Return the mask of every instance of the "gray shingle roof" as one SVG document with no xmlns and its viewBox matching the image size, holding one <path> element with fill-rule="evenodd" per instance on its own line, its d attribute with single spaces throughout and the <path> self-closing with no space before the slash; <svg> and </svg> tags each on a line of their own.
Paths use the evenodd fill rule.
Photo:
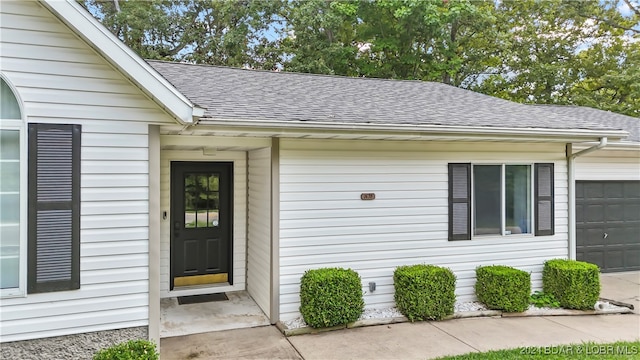
<svg viewBox="0 0 640 360">
<path fill-rule="evenodd" d="M 207 110 L 201 120 L 233 120 L 256 121 L 273 120 L 299 122 L 308 121 L 325 123 L 436 125 L 472 127 L 488 127 L 603 130 L 624 130 L 620 125 L 606 123 L 599 116 L 582 118 L 547 107 L 525 105 L 434 82 L 374 79 L 251 70 L 224 67 L 156 61 L 147 62 L 193 102 Z"/>
<path fill-rule="evenodd" d="M 622 129 L 629 132 L 629 136 L 624 141 L 640 142 L 640 118 L 638 118 L 611 112 L 587 107 L 577 106 L 542 105 L 533 105 L 536 107 L 545 107 L 558 114 L 567 115 L 578 118 L 607 125 L 608 126 L 614 128 Z"/>
</svg>

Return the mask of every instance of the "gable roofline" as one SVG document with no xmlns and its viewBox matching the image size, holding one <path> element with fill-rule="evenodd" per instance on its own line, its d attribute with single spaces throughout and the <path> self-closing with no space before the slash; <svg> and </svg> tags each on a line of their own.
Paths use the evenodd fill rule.
<svg viewBox="0 0 640 360">
<path fill-rule="evenodd" d="M 180 124 L 193 124 L 204 114 L 204 110 L 193 103 L 132 50 L 123 43 L 78 3 L 73 0 L 40 0 L 41 4 L 59 19 L 95 50 L 115 68 L 142 90 L 145 94 L 177 120 Z"/>
</svg>

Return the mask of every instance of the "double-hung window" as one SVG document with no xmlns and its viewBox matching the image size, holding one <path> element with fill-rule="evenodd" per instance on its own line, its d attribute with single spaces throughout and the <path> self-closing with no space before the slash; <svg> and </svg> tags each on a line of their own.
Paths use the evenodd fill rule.
<svg viewBox="0 0 640 360">
<path fill-rule="evenodd" d="M 473 165 L 472 181 L 473 185 L 473 235 L 498 235 L 527 234 L 531 233 L 532 198 L 531 183 L 531 165 L 502 165 Z"/>
<path fill-rule="evenodd" d="M 518 234 L 552 235 L 554 223 L 553 212 L 553 164 L 449 164 L 449 240 L 469 240 L 473 237 L 488 236 L 506 236 Z"/>
</svg>

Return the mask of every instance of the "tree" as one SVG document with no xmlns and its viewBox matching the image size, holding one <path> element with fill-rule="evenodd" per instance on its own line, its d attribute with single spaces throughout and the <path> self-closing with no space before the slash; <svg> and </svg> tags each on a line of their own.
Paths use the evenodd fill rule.
<svg viewBox="0 0 640 360">
<path fill-rule="evenodd" d="M 241 67 L 275 68 L 280 61 L 277 38 L 268 36 L 269 32 L 277 33 L 276 18 L 285 0 L 262 1 L 258 0 L 211 0 L 207 1 L 191 0 L 153 0 L 145 1 L 85 0 L 80 2 L 87 8 L 111 31 L 144 58 L 152 59 L 184 61 Z"/>
<path fill-rule="evenodd" d="M 247 0 L 243 1 L 228 0 L 204 1 L 189 1 L 192 16 L 195 20 L 195 28 L 191 35 L 192 52 L 183 58 L 192 62 L 240 67 L 263 68 L 273 69 L 279 59 L 277 54 L 272 54 L 277 44 L 265 37 L 265 32 L 272 28 L 272 17 L 282 6 L 278 1 Z"/>
<path fill-rule="evenodd" d="M 288 61 L 284 63 L 284 70 L 344 75 L 386 78 L 435 80 L 457 85 L 468 78 L 468 72 L 478 71 L 478 66 L 466 60 L 465 46 L 471 39 L 478 36 L 483 28 L 490 28 L 490 22 L 494 19 L 491 14 L 493 2 L 489 0 L 447 0 L 381 0 L 377 1 L 365 0 L 337 1 L 313 0 L 313 1 L 290 1 L 286 18 L 291 35 L 284 43 Z"/>
<path fill-rule="evenodd" d="M 358 54 L 356 29 L 358 25 L 357 15 L 358 1 L 292 0 L 283 9 L 283 15 L 286 20 L 287 37 L 282 42 L 282 50 L 287 60 L 282 64 L 285 71 L 305 72 L 321 74 L 334 74 L 352 76 L 358 76 L 357 62 Z"/>
<path fill-rule="evenodd" d="M 187 10 L 181 1 L 152 0 L 148 1 L 114 1 L 85 0 L 80 3 L 87 8 L 113 33 L 143 58 L 166 60 L 179 60 L 179 55 L 188 45 L 188 34 L 193 26 L 193 18 L 183 15 Z"/>
<path fill-rule="evenodd" d="M 640 41 L 628 44 L 620 44 L 608 47 L 596 46 L 579 54 L 582 65 L 582 78 L 575 83 L 570 91 L 570 103 L 580 105 L 603 109 L 636 117 L 640 117 Z"/>
<path fill-rule="evenodd" d="M 570 103 L 608 110 L 633 116 L 640 117 L 640 25 L 640 6 L 637 2 L 635 6 L 628 0 L 624 0 L 631 11 L 631 16 L 623 17 L 616 8 L 618 4 L 614 2 L 610 2 L 601 7 L 596 8 L 589 18 L 596 22 L 601 29 L 600 37 L 594 38 L 589 47 L 579 52 L 577 58 L 580 70 L 580 77 L 570 90 Z"/>
<path fill-rule="evenodd" d="M 82 0 L 83 4 L 115 34 L 144 58 L 194 62 L 229 66 L 351 76 L 438 81 L 514 101 L 528 103 L 584 105 L 639 116 L 640 28 L 640 4 L 635 0 L 271 0 Z"/>
<path fill-rule="evenodd" d="M 494 69 L 496 73 L 469 87 L 475 90 L 515 101 L 537 103 L 566 103 L 566 84 L 576 81 L 577 76 L 575 65 L 572 61 L 576 48 L 584 42 L 584 37 L 591 35 L 583 33 L 589 30 L 585 19 L 578 19 L 575 15 L 575 7 L 585 3 L 557 0 L 541 2 L 534 0 L 517 1 L 512 0 L 501 2 L 496 13 L 499 18 L 500 33 L 505 34 L 505 42 L 499 51 L 502 62 Z"/>
<path fill-rule="evenodd" d="M 491 28 L 493 1 L 452 0 L 448 1 L 437 0 L 423 1 L 399 0 L 384 0 L 386 1 L 365 2 L 362 9 L 365 16 L 363 37 L 372 44 L 369 69 L 372 76 L 437 81 L 458 86 L 481 67 L 481 62 L 471 63 L 472 52 L 468 52 L 469 46 L 480 34 L 482 28 Z"/>
<path fill-rule="evenodd" d="M 519 0 L 502 1 L 496 12 L 502 27 L 499 32 L 507 35 L 507 42 L 499 50 L 502 61 L 493 69 L 494 73 L 468 86 L 473 90 L 515 101 L 529 103 L 582 105 L 617 111 L 638 117 L 637 88 L 639 62 L 637 52 L 638 43 L 633 41 L 631 29 L 638 26 L 639 16 L 635 15 L 628 17 L 623 17 L 617 9 L 618 1 L 588 1 L 574 2 L 558 0 L 549 1 Z"/>
</svg>

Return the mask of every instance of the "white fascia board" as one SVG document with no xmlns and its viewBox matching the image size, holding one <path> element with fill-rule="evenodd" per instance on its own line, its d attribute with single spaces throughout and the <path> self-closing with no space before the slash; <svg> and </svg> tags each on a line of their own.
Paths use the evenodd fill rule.
<svg viewBox="0 0 640 360">
<path fill-rule="evenodd" d="M 609 142 L 606 147 L 606 150 L 614 150 L 635 151 L 640 151 L 640 142 L 628 142 L 620 141 L 618 142 Z M 596 142 L 587 142 L 583 143 L 576 143 L 573 145 L 573 149 L 580 150 L 591 147 L 597 144 Z"/>
<path fill-rule="evenodd" d="M 566 142 L 593 142 L 598 141 L 603 137 L 616 141 L 628 136 L 628 132 L 620 130 L 553 129 L 547 128 L 518 128 L 496 127 L 462 126 L 426 125 L 408 124 L 379 124 L 300 121 L 302 122 L 270 120 L 238 120 L 234 119 L 224 120 L 200 119 L 199 124 L 203 126 L 210 125 L 218 127 L 262 129 L 262 131 L 283 134 L 304 132 L 309 134 L 330 132 L 337 133 L 361 134 L 365 136 L 372 133 L 385 134 L 415 134 L 419 136 L 437 136 L 490 138 L 494 139 L 503 138 L 538 140 L 550 140 Z"/>
<path fill-rule="evenodd" d="M 150 98 L 182 124 L 189 124 L 194 123 L 196 119 L 204 114 L 204 110 L 198 107 L 190 101 L 133 51 L 123 43 L 87 11 L 74 0 L 41 0 L 42 4 L 76 33 L 81 38 L 85 41 L 113 66 L 140 88 Z"/>
</svg>

